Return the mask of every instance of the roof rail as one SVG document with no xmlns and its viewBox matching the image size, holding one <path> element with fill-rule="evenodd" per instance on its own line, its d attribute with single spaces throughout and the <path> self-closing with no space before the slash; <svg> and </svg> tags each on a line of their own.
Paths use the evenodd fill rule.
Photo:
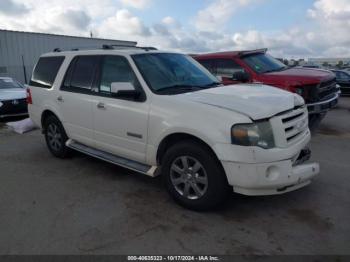
<svg viewBox="0 0 350 262">
<path fill-rule="evenodd" d="M 136 49 L 141 49 L 146 51 L 157 50 L 158 50 L 157 48 L 153 47 L 144 47 L 136 46 L 120 45 L 103 45 L 103 49 L 130 49 L 128 48 L 133 49 L 133 48 Z"/>
<path fill-rule="evenodd" d="M 157 50 L 157 48 L 153 47 L 142 47 L 138 46 L 122 45 L 113 45 L 103 44 L 102 47 L 85 47 L 73 48 L 68 51 L 72 51 L 87 50 L 101 49 L 106 50 L 125 49 L 141 49 L 146 51 Z M 56 48 L 52 51 L 55 52 L 60 52 L 65 51 L 60 48 Z"/>
</svg>

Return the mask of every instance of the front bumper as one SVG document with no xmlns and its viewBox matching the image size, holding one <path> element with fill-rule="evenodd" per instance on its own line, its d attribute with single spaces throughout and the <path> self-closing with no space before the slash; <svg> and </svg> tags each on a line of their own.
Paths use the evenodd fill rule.
<svg viewBox="0 0 350 262">
<path fill-rule="evenodd" d="M 307 106 L 309 114 L 318 114 L 323 113 L 335 107 L 338 103 L 339 96 L 339 92 L 337 92 L 333 97 L 327 100 L 315 103 L 313 103 L 307 104 Z"/>
<path fill-rule="evenodd" d="M 283 194 L 298 189 L 307 185 L 311 182 L 311 179 L 319 173 L 319 164 L 316 163 L 304 164 L 293 166 L 293 159 L 269 163 L 250 164 L 230 162 L 222 162 L 224 168 L 230 185 L 233 185 L 234 192 L 249 196 L 270 195 Z"/>
</svg>

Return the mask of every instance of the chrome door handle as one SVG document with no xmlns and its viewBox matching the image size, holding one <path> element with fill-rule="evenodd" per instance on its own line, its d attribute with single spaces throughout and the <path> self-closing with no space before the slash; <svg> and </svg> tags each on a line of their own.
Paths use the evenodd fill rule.
<svg viewBox="0 0 350 262">
<path fill-rule="evenodd" d="M 57 100 L 60 102 L 64 102 L 64 100 L 62 96 L 58 96 L 60 97 L 57 97 Z"/>
<path fill-rule="evenodd" d="M 106 109 L 105 104 L 101 102 L 100 101 L 97 105 L 97 108 L 100 109 Z"/>
</svg>

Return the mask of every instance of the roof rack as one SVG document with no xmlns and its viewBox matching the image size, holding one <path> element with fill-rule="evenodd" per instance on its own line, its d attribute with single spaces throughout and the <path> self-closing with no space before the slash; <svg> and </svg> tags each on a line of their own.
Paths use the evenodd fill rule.
<svg viewBox="0 0 350 262">
<path fill-rule="evenodd" d="M 96 50 L 100 49 L 107 50 L 128 49 L 141 49 L 146 51 L 157 50 L 157 48 L 153 47 L 144 47 L 125 45 L 111 45 L 103 44 L 102 47 L 85 47 L 73 48 L 67 51 L 71 51 L 90 50 Z M 60 48 L 54 48 L 53 52 L 59 52 L 66 51 L 64 50 Z"/>
<path fill-rule="evenodd" d="M 157 48 L 153 47 L 144 47 L 136 46 L 120 45 L 103 45 L 102 48 L 105 49 L 133 49 L 133 48 L 136 49 L 141 49 L 146 51 L 157 50 L 158 50 Z"/>
</svg>

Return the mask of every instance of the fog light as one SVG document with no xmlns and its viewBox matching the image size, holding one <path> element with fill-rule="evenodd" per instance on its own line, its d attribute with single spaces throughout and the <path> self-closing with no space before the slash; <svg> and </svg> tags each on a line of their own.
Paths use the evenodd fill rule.
<svg viewBox="0 0 350 262">
<path fill-rule="evenodd" d="M 266 178 L 271 181 L 278 179 L 280 175 L 279 168 L 275 166 L 270 166 L 266 171 Z"/>
</svg>

